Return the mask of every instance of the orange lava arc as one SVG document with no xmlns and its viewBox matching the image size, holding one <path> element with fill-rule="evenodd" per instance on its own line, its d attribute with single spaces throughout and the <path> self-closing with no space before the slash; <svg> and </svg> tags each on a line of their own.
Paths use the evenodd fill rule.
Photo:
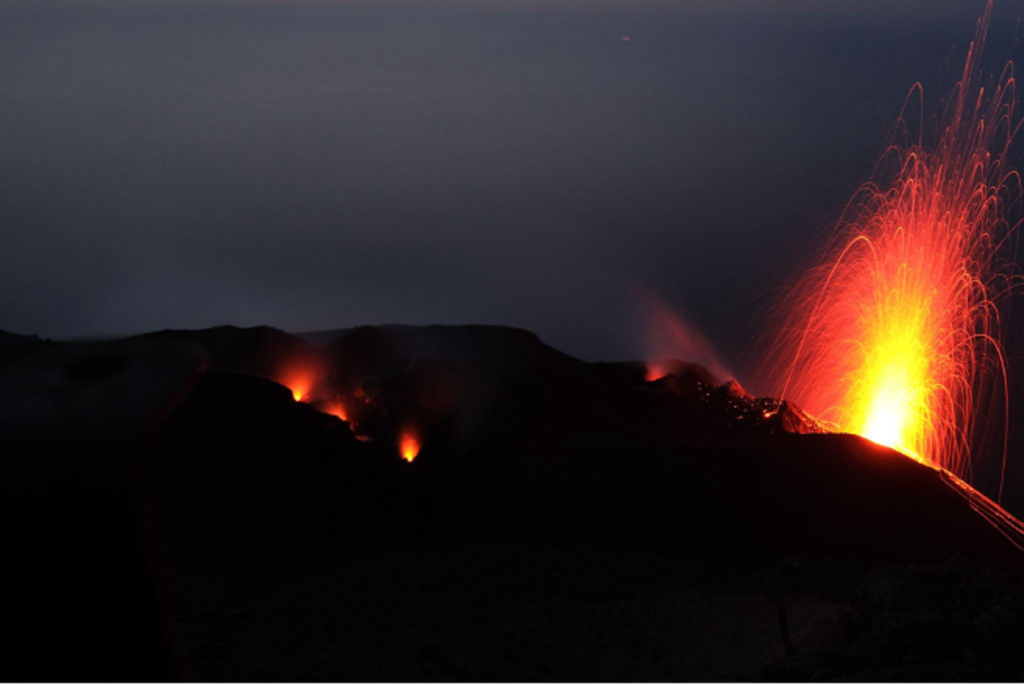
<svg viewBox="0 0 1024 685">
<path fill-rule="evenodd" d="M 410 463 L 418 456 L 421 446 L 419 439 L 413 433 L 405 432 L 400 436 L 399 445 L 399 451 L 401 458 Z"/>
<path fill-rule="evenodd" d="M 983 88 L 979 63 L 991 10 L 991 1 L 979 24 L 958 83 L 934 116 L 908 125 L 908 108 L 917 98 L 924 112 L 922 86 L 913 87 L 870 181 L 858 189 L 844 211 L 834 237 L 817 264 L 783 299 L 771 358 L 780 362 L 768 371 L 769 387 L 844 431 L 858 434 L 970 481 L 974 467 L 970 450 L 982 434 L 997 433 L 1002 443 L 1002 462 L 998 465 L 1000 496 L 1006 459 L 1007 371 L 1000 336 L 1000 309 L 1018 279 L 1007 256 L 1020 223 L 1008 218 L 1021 199 L 1021 179 L 1010 167 L 1011 148 L 1018 129 L 1012 63 Z"/>
</svg>

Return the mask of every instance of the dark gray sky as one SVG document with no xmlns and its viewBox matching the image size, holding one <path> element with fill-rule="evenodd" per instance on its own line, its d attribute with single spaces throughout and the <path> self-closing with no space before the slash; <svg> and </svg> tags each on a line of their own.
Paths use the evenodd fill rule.
<svg viewBox="0 0 1024 685">
<path fill-rule="evenodd" d="M 57 337 L 139 332 L 155 328 L 269 324 L 299 331 L 367 323 L 499 323 L 527 327 L 566 351 L 589 359 L 642 356 L 636 292 L 652 292 L 680 311 L 728 357 L 740 349 L 766 296 L 806 260 L 855 183 L 867 173 L 885 131 L 914 81 L 922 80 L 933 104 L 949 82 L 941 64 L 953 45 L 966 46 L 984 0 L 913 0 L 905 2 L 678 0 L 369 0 L 365 2 L 273 0 L 138 0 L 122 2 L 30 0 L 0 4 L 0 328 Z M 1022 0 L 998 1 L 990 38 L 989 69 L 1000 66 L 1011 50 L 1012 24 L 1024 9 Z"/>
</svg>

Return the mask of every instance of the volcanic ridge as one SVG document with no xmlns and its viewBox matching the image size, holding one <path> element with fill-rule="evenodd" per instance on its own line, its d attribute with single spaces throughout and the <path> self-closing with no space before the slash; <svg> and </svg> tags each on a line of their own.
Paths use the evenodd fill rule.
<svg viewBox="0 0 1024 685">
<path fill-rule="evenodd" d="M 294 335 L 269 327 L 224 327 L 191 331 L 162 331 L 118 341 L 75 345 L 4 334 L 0 339 L 0 379 L 8 390 L 35 355 L 135 355 L 153 346 L 196 354 L 196 372 L 156 430 L 150 467 L 153 507 L 159 528 L 169 604 L 184 672 L 199 679 L 518 680 L 545 679 L 792 679 L 1021 678 L 1004 642 L 1024 628 L 1022 528 L 1015 518 L 956 478 L 857 436 L 835 434 L 785 400 L 751 396 L 739 384 L 682 361 L 587 363 L 561 353 L 525 330 L 492 326 L 377 326 Z"/>
</svg>

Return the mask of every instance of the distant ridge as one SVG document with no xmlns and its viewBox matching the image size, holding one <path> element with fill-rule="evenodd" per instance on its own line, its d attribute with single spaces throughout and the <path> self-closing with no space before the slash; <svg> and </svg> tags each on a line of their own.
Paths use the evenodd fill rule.
<svg viewBox="0 0 1024 685">
<path fill-rule="evenodd" d="M 43 340 L 37 335 L 32 334 L 26 335 L 10 332 L 0 329 L 0 344 L 13 344 L 36 343 L 43 342 Z"/>
</svg>

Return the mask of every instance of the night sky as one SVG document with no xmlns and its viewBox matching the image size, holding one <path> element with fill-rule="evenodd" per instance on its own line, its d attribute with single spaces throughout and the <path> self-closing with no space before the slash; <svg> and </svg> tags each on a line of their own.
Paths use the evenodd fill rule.
<svg viewBox="0 0 1024 685">
<path fill-rule="evenodd" d="M 123 2 L 0 2 L 0 329 L 60 338 L 135 333 L 159 328 L 270 324 L 295 332 L 372 323 L 493 323 L 526 327 L 565 351 L 587 359 L 634 358 L 645 355 L 640 292 L 653 293 L 701 330 L 731 366 L 751 344 L 755 315 L 828 233 L 852 186 L 864 179 L 909 88 L 920 79 L 933 105 L 952 82 L 943 60 L 970 40 L 984 0 L 919 0 L 897 3 L 592 0 L 367 1 L 155 0 Z M 1012 55 L 1014 25 L 1024 1 L 998 1 L 985 66 L 991 72 Z"/>
</svg>

